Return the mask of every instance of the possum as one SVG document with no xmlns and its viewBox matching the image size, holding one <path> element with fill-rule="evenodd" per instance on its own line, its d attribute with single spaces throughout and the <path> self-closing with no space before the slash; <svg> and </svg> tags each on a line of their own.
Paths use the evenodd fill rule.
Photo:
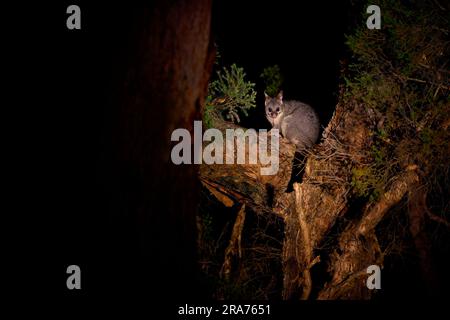
<svg viewBox="0 0 450 320">
<path fill-rule="evenodd" d="M 307 104 L 295 100 L 287 101 L 283 101 L 283 92 L 281 91 L 274 99 L 265 93 L 265 111 L 266 117 L 271 124 L 273 129 L 278 129 L 283 137 L 292 143 L 296 145 L 297 151 L 301 151 L 314 145 L 318 139 L 319 135 L 320 125 L 319 119 L 313 108 Z"/>
</svg>

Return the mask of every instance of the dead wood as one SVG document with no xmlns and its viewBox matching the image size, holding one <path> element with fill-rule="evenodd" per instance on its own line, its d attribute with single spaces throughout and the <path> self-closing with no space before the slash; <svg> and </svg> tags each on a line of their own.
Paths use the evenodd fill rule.
<svg viewBox="0 0 450 320">
<path fill-rule="evenodd" d="M 240 259 L 242 256 L 241 244 L 241 240 L 242 232 L 245 220 L 246 213 L 245 208 L 245 202 L 240 208 L 236 218 L 229 244 L 225 252 L 225 258 L 220 273 L 221 277 L 228 279 L 232 271 L 233 263 L 233 258 Z"/>
<path fill-rule="evenodd" d="M 256 212 L 263 214 L 275 214 L 283 218 L 285 224 L 282 257 L 283 279 L 282 299 L 310 299 L 313 286 L 310 270 L 312 266 L 322 260 L 315 253 L 326 239 L 335 222 L 348 212 L 348 195 L 352 192 L 351 180 L 353 167 L 369 162 L 366 152 L 371 146 L 371 132 L 377 123 L 377 117 L 373 111 L 355 103 L 354 105 L 338 105 L 332 119 L 323 134 L 322 141 L 308 152 L 302 183 L 294 184 L 294 192 L 285 192 L 291 175 L 294 153 L 294 147 L 282 138 L 280 142 L 280 169 L 275 176 L 260 176 L 260 165 L 202 165 L 200 169 L 201 182 L 225 205 L 233 203 L 244 204 Z M 366 206 L 360 216 L 348 223 L 345 229 L 338 237 L 338 247 L 327 262 L 331 280 L 317 295 L 317 299 L 361 299 L 370 298 L 370 293 L 365 284 L 367 266 L 374 264 L 382 265 L 383 257 L 374 229 L 393 205 L 399 202 L 417 180 L 416 167 L 411 167 L 394 179 L 378 202 Z M 224 123 L 220 130 L 236 126 Z"/>
<path fill-rule="evenodd" d="M 412 185 L 417 182 L 418 177 L 415 171 L 407 171 L 402 175 L 396 177 L 390 187 L 380 198 L 375 204 L 366 206 L 365 210 L 360 220 L 354 223 L 350 223 L 346 230 L 340 235 L 338 247 L 340 249 L 335 250 L 331 258 L 330 269 L 332 275 L 332 279 L 318 295 L 318 299 L 353 299 L 370 298 L 371 292 L 367 288 L 365 283 L 367 267 L 374 264 L 382 266 L 383 260 L 383 255 L 380 249 L 374 229 L 391 207 L 398 203 L 404 196 Z"/>
</svg>

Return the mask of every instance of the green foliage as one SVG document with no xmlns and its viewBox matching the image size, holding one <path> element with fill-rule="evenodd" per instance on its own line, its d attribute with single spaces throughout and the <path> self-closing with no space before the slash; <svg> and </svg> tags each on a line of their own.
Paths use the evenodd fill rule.
<svg viewBox="0 0 450 320">
<path fill-rule="evenodd" d="M 247 116 L 248 114 L 248 110 L 255 107 L 256 92 L 254 89 L 255 84 L 244 79 L 246 75 L 243 69 L 234 64 L 229 68 L 224 68 L 217 72 L 217 78 L 210 83 L 208 89 L 208 95 L 206 101 L 206 109 L 204 115 L 205 122 L 212 126 L 215 117 L 222 117 L 233 122 L 240 122 L 239 112 Z"/>
<path fill-rule="evenodd" d="M 433 2 L 413 2 L 403 3 L 392 0 L 382 0 L 378 2 L 382 10 L 382 28 L 378 30 L 368 30 L 364 23 L 351 35 L 347 36 L 346 43 L 352 53 L 353 57 L 343 78 L 343 93 L 341 97 L 342 103 L 356 103 L 364 105 L 374 116 L 377 125 L 372 135 L 372 145 L 368 155 L 373 161 L 354 170 L 352 182 L 356 195 L 366 197 L 385 189 L 393 177 L 410 165 L 418 166 L 429 189 L 443 189 L 442 186 L 433 185 L 435 181 L 442 181 L 436 175 L 449 175 L 449 165 L 450 135 L 445 124 L 450 113 L 449 92 L 449 75 L 444 66 L 448 65 L 448 60 L 450 45 L 447 40 L 449 15 Z M 444 163 L 445 169 L 437 165 Z"/>
<path fill-rule="evenodd" d="M 366 198 L 370 201 L 374 201 L 378 199 L 382 191 L 382 182 L 377 175 L 375 170 L 371 167 L 368 166 L 360 168 L 354 168 L 352 171 L 352 186 L 356 196 Z"/>
<path fill-rule="evenodd" d="M 280 69 L 278 65 L 274 65 L 274 66 L 267 67 L 265 68 L 260 76 L 263 80 L 265 85 L 265 91 L 268 95 L 273 97 L 277 95 L 280 90 L 283 83 L 283 77 L 281 73 Z"/>
<path fill-rule="evenodd" d="M 215 112 L 214 105 L 210 104 L 206 104 L 205 107 L 203 115 L 203 125 L 207 128 L 213 128 L 214 126 L 214 122 Z"/>
</svg>

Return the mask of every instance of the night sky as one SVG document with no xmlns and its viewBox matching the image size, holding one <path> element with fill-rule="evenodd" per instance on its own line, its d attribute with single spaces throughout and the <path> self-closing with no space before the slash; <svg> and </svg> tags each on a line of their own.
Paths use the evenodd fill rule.
<svg viewBox="0 0 450 320">
<path fill-rule="evenodd" d="M 239 66 L 243 67 L 249 79 L 257 84 L 257 114 L 252 116 L 249 126 L 268 126 L 263 120 L 263 93 L 264 89 L 259 76 L 266 66 L 279 65 L 284 79 L 283 87 L 285 99 L 296 99 L 311 104 L 319 114 L 324 125 L 330 119 L 335 106 L 338 81 L 339 61 L 345 54 L 345 33 L 348 29 L 349 15 L 349 7 L 345 1 L 335 2 L 326 5 L 320 2 L 292 1 L 256 2 L 231 0 L 233 1 L 216 1 L 213 10 L 213 33 L 221 58 L 220 63 L 226 66 L 235 63 Z"/>
</svg>

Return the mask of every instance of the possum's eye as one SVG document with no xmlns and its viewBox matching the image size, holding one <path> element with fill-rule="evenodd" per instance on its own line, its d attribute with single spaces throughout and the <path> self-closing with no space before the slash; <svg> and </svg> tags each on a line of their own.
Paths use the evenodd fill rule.
<svg viewBox="0 0 450 320">
<path fill-rule="evenodd" d="M 276 112 L 279 112 L 280 110 L 280 108 L 278 108 L 277 107 Z"/>
<path fill-rule="evenodd" d="M 269 112 L 272 112 L 272 108 L 269 108 Z"/>
</svg>

